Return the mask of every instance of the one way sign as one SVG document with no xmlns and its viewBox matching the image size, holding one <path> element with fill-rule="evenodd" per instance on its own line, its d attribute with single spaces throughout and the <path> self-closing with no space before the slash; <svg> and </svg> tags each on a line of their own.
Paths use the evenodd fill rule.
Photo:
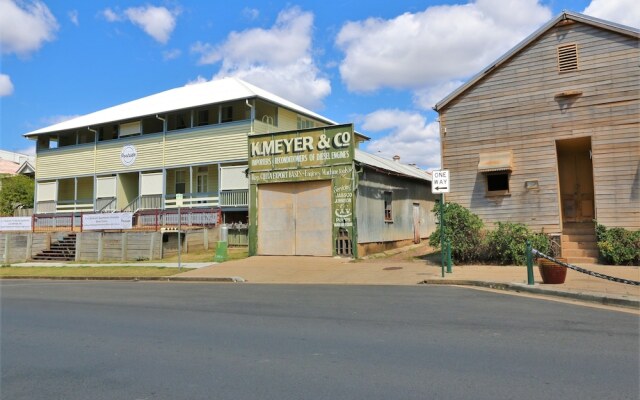
<svg viewBox="0 0 640 400">
<path fill-rule="evenodd" d="M 445 193 L 449 193 L 450 187 L 449 170 L 434 170 L 432 173 L 432 193 L 435 194 Z"/>
</svg>

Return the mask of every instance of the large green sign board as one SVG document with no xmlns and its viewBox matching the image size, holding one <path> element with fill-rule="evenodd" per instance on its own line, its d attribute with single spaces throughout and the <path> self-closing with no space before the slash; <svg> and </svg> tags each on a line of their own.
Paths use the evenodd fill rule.
<svg viewBox="0 0 640 400">
<path fill-rule="evenodd" d="M 305 168 L 345 164 L 351 164 L 354 156 L 354 141 L 352 125 L 341 125 L 327 128 L 249 136 L 249 166 L 251 172 L 262 171 L 272 171 Z"/>
<path fill-rule="evenodd" d="M 355 243 L 355 202 L 356 176 L 353 165 L 355 142 L 352 124 L 321 128 L 249 136 L 249 157 L 250 189 L 251 200 L 249 208 L 250 218 L 249 230 L 250 242 L 249 250 L 251 255 L 257 254 L 257 238 L 257 185 L 287 182 L 299 182 L 319 180 L 330 180 L 332 184 L 332 216 L 334 255 L 342 253 L 337 247 L 343 248 L 346 242 Z M 355 245 L 353 246 L 353 255 L 357 257 Z"/>
</svg>

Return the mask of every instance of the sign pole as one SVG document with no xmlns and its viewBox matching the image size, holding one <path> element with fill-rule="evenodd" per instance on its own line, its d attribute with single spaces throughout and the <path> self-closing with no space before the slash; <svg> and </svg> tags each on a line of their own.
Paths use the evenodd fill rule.
<svg viewBox="0 0 640 400">
<path fill-rule="evenodd" d="M 449 246 L 448 240 L 445 240 L 445 193 L 449 193 L 450 189 L 449 170 L 434 170 L 432 173 L 432 183 L 431 181 L 432 194 L 440 194 L 440 205 L 439 209 L 440 213 L 441 260 L 442 277 L 444 278 L 445 274 L 445 257 L 450 260 L 449 251 L 449 247 L 445 248 L 445 244 Z M 450 261 L 447 261 L 447 272 L 451 273 Z"/>
<path fill-rule="evenodd" d="M 445 207 L 444 200 L 445 202 L 444 193 L 441 193 L 440 208 L 440 225 L 441 247 L 441 264 L 442 276 L 444 279 L 445 273 L 445 220 L 444 211 Z"/>
<path fill-rule="evenodd" d="M 182 207 L 178 206 L 178 255 L 178 266 L 180 272 L 182 267 L 181 264 L 181 208 Z"/>
<path fill-rule="evenodd" d="M 178 242 L 178 266 L 180 272 L 182 267 L 181 264 L 181 208 L 183 205 L 183 194 L 176 194 L 176 204 L 178 208 L 178 236 L 177 234 Z"/>
</svg>

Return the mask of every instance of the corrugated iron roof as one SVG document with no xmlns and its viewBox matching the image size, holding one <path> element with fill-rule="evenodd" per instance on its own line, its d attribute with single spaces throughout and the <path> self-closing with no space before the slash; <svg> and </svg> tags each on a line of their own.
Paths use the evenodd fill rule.
<svg viewBox="0 0 640 400">
<path fill-rule="evenodd" d="M 210 104 L 257 97 L 267 100 L 303 114 L 331 124 L 337 123 L 314 112 L 240 79 L 232 77 L 222 79 L 180 87 L 155 94 L 78 117 L 24 134 L 27 137 L 40 134 L 89 127 L 112 122 L 122 121 L 196 107 Z"/>
<path fill-rule="evenodd" d="M 20 166 L 20 164 L 10 161 L 2 159 L 0 159 L 0 174 L 9 174 L 13 175 L 16 174 L 16 173 Z"/>
<path fill-rule="evenodd" d="M 355 161 L 375 168 L 384 170 L 401 175 L 428 181 L 432 180 L 431 173 L 413 166 L 399 163 L 399 162 L 383 158 L 379 156 L 356 149 L 355 150 Z"/>
</svg>

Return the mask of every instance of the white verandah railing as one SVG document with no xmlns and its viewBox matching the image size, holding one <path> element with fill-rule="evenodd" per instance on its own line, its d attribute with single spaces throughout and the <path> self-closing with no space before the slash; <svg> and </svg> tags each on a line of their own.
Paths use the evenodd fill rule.
<svg viewBox="0 0 640 400">
<path fill-rule="evenodd" d="M 248 190 L 245 189 L 241 190 L 224 190 L 220 192 L 220 206 L 225 207 L 237 207 L 248 206 Z"/>
<path fill-rule="evenodd" d="M 97 211 L 98 212 L 136 212 L 142 210 L 148 210 L 163 209 L 164 202 L 164 209 L 177 209 L 176 194 L 170 194 L 165 196 L 159 195 L 143 195 L 137 197 L 121 210 L 117 209 L 117 199 L 114 197 L 96 199 L 95 210 L 94 205 L 89 199 L 78 199 L 80 200 L 37 202 L 36 214 L 87 212 Z M 248 189 L 241 190 L 223 190 L 219 192 L 195 193 L 187 193 L 183 195 L 183 203 L 182 207 L 191 208 L 232 207 L 248 207 Z"/>
</svg>

